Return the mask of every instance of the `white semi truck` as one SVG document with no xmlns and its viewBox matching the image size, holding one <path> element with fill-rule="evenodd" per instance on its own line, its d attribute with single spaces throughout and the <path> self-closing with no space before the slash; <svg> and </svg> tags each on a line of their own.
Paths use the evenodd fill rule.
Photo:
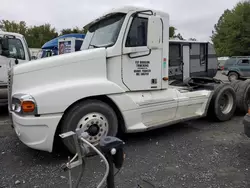
<svg viewBox="0 0 250 188">
<path fill-rule="evenodd" d="M 27 62 L 31 60 L 31 57 L 29 49 L 26 41 L 23 35 L 16 33 L 9 32 L 5 32 L 0 30 L 0 44 L 4 43 L 4 41 L 8 41 L 8 44 L 5 45 L 6 50 L 1 48 L 2 45 L 0 45 L 0 56 L 0 106 L 9 104 L 8 103 L 7 87 L 8 75 L 8 69 L 12 66 L 23 63 L 23 62 Z"/>
<path fill-rule="evenodd" d="M 114 136 L 120 131 L 128 133 L 146 131 L 188 120 L 203 117 L 208 115 L 216 120 L 225 121 L 231 119 L 237 106 L 235 86 L 239 83 L 225 84 L 218 80 L 210 78 L 188 78 L 181 84 L 170 84 L 168 64 L 169 58 L 169 14 L 160 11 L 136 7 L 127 6 L 118 9 L 114 9 L 89 24 L 89 30 L 84 41 L 81 51 L 42 59 L 16 66 L 9 71 L 9 109 L 15 131 L 21 141 L 28 146 L 35 149 L 51 152 L 54 144 L 59 134 L 78 128 L 82 129 L 88 133 L 88 141 L 98 146 L 100 138 L 109 135 Z M 189 64 L 190 45 L 182 44 L 183 64 Z M 71 153 L 75 153 L 74 143 L 72 139 L 64 139 L 63 143 Z M 246 82 L 242 87 L 250 86 Z M 184 66 L 184 73 L 189 66 Z M 245 97 L 240 100 L 244 104 Z"/>
</svg>

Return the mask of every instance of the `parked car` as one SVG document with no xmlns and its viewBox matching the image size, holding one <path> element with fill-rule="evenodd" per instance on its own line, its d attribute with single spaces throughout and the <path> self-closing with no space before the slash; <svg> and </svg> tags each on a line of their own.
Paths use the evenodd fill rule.
<svg viewBox="0 0 250 188">
<path fill-rule="evenodd" d="M 223 69 L 222 74 L 227 76 L 229 81 L 238 80 L 244 80 L 250 78 L 250 56 L 235 56 L 231 57 L 227 60 L 226 61 L 224 67 L 224 71 Z"/>
</svg>

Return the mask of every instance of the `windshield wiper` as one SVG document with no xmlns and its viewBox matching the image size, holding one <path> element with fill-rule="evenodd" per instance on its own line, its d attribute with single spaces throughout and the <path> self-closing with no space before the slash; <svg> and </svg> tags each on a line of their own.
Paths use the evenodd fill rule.
<svg viewBox="0 0 250 188">
<path fill-rule="evenodd" d="M 91 46 L 95 48 L 108 47 L 112 46 L 114 43 L 115 42 L 111 42 L 106 44 L 96 45 L 91 44 L 88 46 Z"/>
<path fill-rule="evenodd" d="M 88 46 L 91 46 L 95 48 L 99 48 L 99 46 L 91 44 Z"/>
</svg>

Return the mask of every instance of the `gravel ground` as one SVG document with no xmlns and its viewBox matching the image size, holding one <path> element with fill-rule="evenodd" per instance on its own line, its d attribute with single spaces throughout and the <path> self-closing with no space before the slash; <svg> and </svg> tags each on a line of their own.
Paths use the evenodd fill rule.
<svg viewBox="0 0 250 188">
<path fill-rule="evenodd" d="M 125 148 L 126 158 L 123 168 L 116 177 L 116 187 L 123 188 L 134 188 L 143 179 L 150 181 L 157 187 L 161 188 L 175 187 L 220 188 L 224 187 L 241 188 L 250 187 L 250 140 L 243 133 L 242 116 L 235 116 L 231 121 L 220 123 L 211 122 L 205 119 L 201 119 L 143 133 L 126 135 L 124 140 L 126 144 Z M 30 149 L 20 142 L 12 129 L 6 112 L 1 112 L 0 119 L 0 187 L 54 187 L 67 188 L 68 174 L 60 169 L 61 164 L 67 161 L 67 154 L 62 152 L 52 153 L 43 152 Z M 97 182 L 100 180 L 104 171 L 104 164 L 97 156 L 92 158 L 87 159 L 85 175 L 81 183 L 82 187 L 95 187 Z M 73 177 L 76 178 L 79 169 L 73 170 Z"/>
</svg>

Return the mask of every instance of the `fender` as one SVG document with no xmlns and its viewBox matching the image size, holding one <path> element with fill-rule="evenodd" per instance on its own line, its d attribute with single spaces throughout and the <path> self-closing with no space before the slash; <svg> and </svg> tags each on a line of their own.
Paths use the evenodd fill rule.
<svg viewBox="0 0 250 188">
<path fill-rule="evenodd" d="M 241 76 L 243 76 L 242 71 L 240 71 L 240 69 L 235 66 L 230 67 L 228 68 L 228 72 L 227 77 L 230 71 L 231 72 L 235 72 L 239 74 Z"/>
<path fill-rule="evenodd" d="M 116 84 L 105 79 L 84 79 L 79 80 L 69 81 L 64 82 L 56 83 L 34 88 L 27 91 L 30 95 L 34 97 L 38 107 L 38 113 L 40 114 L 61 113 L 65 111 L 69 106 L 80 99 L 92 96 L 122 93 L 126 92 Z"/>
</svg>

